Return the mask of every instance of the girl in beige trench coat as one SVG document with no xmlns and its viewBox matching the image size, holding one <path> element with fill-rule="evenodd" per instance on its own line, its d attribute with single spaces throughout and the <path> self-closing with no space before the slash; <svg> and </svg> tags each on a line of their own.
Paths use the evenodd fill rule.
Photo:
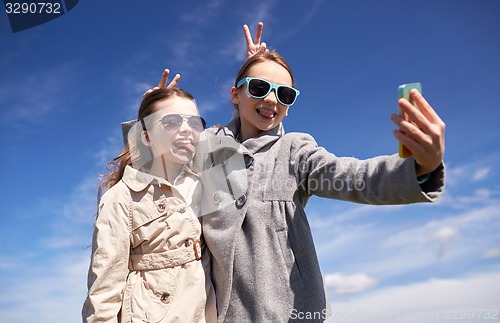
<svg viewBox="0 0 500 323">
<path fill-rule="evenodd" d="M 88 276 L 88 295 L 82 310 L 83 322 L 215 322 L 215 297 L 209 277 L 209 267 L 202 265 L 201 225 L 198 219 L 199 211 L 198 202 L 201 194 L 198 177 L 187 167 L 194 154 L 200 133 L 205 127 L 205 122 L 199 115 L 194 99 L 189 93 L 174 87 L 170 87 L 144 95 L 138 114 L 139 123 L 128 134 L 128 144 L 120 155 L 113 162 L 115 169 L 102 182 L 100 189 L 107 189 L 100 200 L 93 238 L 92 255 Z"/>
</svg>

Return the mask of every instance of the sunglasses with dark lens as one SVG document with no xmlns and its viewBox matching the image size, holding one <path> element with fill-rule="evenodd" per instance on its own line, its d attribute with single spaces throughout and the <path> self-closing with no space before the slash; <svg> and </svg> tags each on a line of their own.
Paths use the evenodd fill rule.
<svg viewBox="0 0 500 323">
<path fill-rule="evenodd" d="M 206 126 L 206 122 L 202 117 L 193 115 L 173 114 L 168 114 L 163 116 L 160 121 L 165 130 L 172 131 L 176 130 L 180 128 L 184 120 L 186 120 L 189 126 L 195 131 L 200 132 L 204 130 Z"/>
<path fill-rule="evenodd" d="M 254 98 L 265 98 L 274 88 L 276 96 L 278 100 L 282 105 L 289 106 L 293 105 L 295 102 L 297 97 L 300 93 L 300 91 L 292 87 L 284 85 L 280 85 L 272 83 L 262 79 L 250 77 L 246 77 L 237 82 L 236 89 L 246 83 L 246 91 L 248 95 Z"/>
</svg>

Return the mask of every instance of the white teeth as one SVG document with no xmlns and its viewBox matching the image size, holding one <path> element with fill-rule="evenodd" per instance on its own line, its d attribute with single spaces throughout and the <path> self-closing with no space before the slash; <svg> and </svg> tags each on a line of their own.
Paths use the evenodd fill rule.
<svg viewBox="0 0 500 323">
<path fill-rule="evenodd" d="M 187 140 L 178 140 L 174 141 L 174 143 L 179 144 L 192 144 L 192 140 L 191 140 L 185 139 Z"/>
</svg>

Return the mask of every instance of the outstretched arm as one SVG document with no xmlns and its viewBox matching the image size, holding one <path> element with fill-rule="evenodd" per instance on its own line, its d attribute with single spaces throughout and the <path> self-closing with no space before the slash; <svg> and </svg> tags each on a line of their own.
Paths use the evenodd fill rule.
<svg viewBox="0 0 500 323">
<path fill-rule="evenodd" d="M 417 176 L 419 176 L 433 172 L 442 163 L 445 149 L 444 135 L 445 129 L 445 124 L 436 112 L 420 93 L 416 90 L 412 90 L 410 95 L 413 101 L 416 103 L 417 107 L 413 106 L 407 99 L 400 99 L 398 103 L 401 109 L 408 114 L 410 120 L 406 121 L 400 116 L 396 114 L 391 115 L 391 120 L 397 125 L 399 129 L 394 131 L 394 137 L 410 150 L 415 159 Z"/>
</svg>

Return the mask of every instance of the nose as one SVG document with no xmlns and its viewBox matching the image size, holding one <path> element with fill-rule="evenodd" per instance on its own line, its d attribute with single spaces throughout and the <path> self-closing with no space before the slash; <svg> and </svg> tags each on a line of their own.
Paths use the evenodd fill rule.
<svg viewBox="0 0 500 323">
<path fill-rule="evenodd" d="M 270 103 L 276 105 L 278 103 L 275 90 L 276 89 L 272 89 L 268 95 L 264 98 L 264 100 L 266 103 Z"/>
<path fill-rule="evenodd" d="M 183 120 L 179 128 L 179 132 L 191 132 L 192 129 L 191 128 L 189 125 L 187 120 L 183 118 Z"/>
</svg>

